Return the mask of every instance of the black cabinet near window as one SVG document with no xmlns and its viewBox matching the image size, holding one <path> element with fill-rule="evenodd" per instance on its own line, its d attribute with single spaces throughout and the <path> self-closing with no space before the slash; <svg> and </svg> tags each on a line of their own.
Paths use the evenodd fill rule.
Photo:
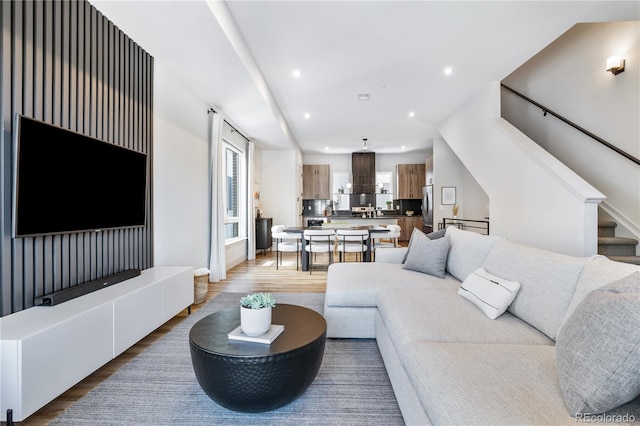
<svg viewBox="0 0 640 426">
<path fill-rule="evenodd" d="M 267 249 L 271 250 L 272 244 L 272 237 L 271 233 L 272 223 L 272 218 L 257 218 L 256 221 L 256 250 L 262 250 L 264 256 L 266 248 Z"/>
</svg>

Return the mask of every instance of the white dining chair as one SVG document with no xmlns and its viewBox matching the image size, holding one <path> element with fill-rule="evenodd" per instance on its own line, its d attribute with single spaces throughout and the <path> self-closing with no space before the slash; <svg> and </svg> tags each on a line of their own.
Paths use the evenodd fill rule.
<svg viewBox="0 0 640 426">
<path fill-rule="evenodd" d="M 305 249 L 308 253 L 309 263 L 308 261 L 310 275 L 312 270 L 312 257 L 317 253 L 328 253 L 329 257 L 329 265 L 332 264 L 335 239 L 335 232 L 333 229 L 313 230 L 306 229 L 303 235 L 306 242 Z"/>
<path fill-rule="evenodd" d="M 376 237 L 372 236 L 372 250 L 375 250 L 375 248 L 388 247 L 397 247 L 398 243 L 398 240 L 401 235 L 401 226 L 393 224 L 391 225 L 387 225 L 388 232 L 381 233 L 375 236 Z M 384 242 L 385 239 L 388 242 Z"/>
<path fill-rule="evenodd" d="M 302 248 L 302 243 L 299 237 L 299 234 L 284 232 L 284 225 L 275 225 L 271 227 L 272 238 L 275 242 L 276 254 L 276 269 L 278 270 L 280 265 L 282 265 L 283 255 L 286 252 L 291 253 L 296 252 L 296 270 L 299 270 L 299 254 Z"/>
<path fill-rule="evenodd" d="M 336 233 L 337 248 L 336 249 L 339 255 L 340 262 L 342 262 L 343 256 L 346 262 L 346 253 L 356 253 L 356 262 L 358 258 L 358 253 L 360 253 L 361 262 L 363 260 L 364 254 L 367 250 L 367 241 L 369 237 L 369 231 L 365 229 L 364 230 L 342 229 L 338 229 Z"/>
<path fill-rule="evenodd" d="M 375 257 L 375 252 L 377 248 L 383 248 L 398 247 L 398 240 L 401 235 L 401 227 L 396 224 L 392 224 L 385 227 L 390 230 L 387 232 L 379 233 L 374 236 L 372 234 L 372 242 L 371 246 L 372 254 L 372 261 Z"/>
</svg>

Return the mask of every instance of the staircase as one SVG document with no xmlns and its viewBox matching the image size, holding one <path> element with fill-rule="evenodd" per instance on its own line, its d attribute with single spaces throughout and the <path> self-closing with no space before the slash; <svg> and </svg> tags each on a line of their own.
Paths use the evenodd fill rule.
<svg viewBox="0 0 640 426">
<path fill-rule="evenodd" d="M 615 237 L 615 230 L 617 223 L 613 221 L 599 221 L 598 226 L 598 254 L 603 255 L 612 260 L 622 262 L 640 265 L 640 256 L 636 256 L 636 250 L 637 240 L 631 238 Z"/>
</svg>

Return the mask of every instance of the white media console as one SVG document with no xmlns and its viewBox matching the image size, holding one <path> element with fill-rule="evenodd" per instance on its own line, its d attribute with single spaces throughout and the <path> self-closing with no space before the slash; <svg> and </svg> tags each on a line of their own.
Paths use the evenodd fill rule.
<svg viewBox="0 0 640 426">
<path fill-rule="evenodd" d="M 171 318 L 192 304 L 194 299 L 193 272 L 192 267 L 154 267 L 143 271 L 139 276 L 54 306 L 37 306 L 0 318 L 0 402 L 1 420 L 5 422 L 7 409 L 12 409 L 14 421 L 21 421 L 45 405 L 134 344 Z"/>
</svg>

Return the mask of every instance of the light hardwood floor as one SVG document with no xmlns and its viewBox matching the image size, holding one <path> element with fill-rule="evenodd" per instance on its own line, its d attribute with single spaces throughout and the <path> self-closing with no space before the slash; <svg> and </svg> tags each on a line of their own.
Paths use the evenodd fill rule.
<svg viewBox="0 0 640 426">
<path fill-rule="evenodd" d="M 300 271 L 296 271 L 296 263 L 295 256 L 291 253 L 284 253 L 284 264 L 276 271 L 275 260 L 275 253 L 267 251 L 264 255 L 260 254 L 253 260 L 244 262 L 227 272 L 227 279 L 217 283 L 210 283 L 206 301 L 210 300 L 220 293 L 225 292 L 247 293 L 252 292 L 325 292 L 327 275 L 326 268 L 327 260 L 326 255 L 319 254 L 312 273 Z M 24 425 L 45 425 L 56 417 L 64 410 L 128 362 L 133 359 L 187 317 L 186 309 L 116 358 L 86 378 L 25 420 L 15 424 Z M 205 303 L 192 306 L 192 313 L 197 311 Z"/>
</svg>

